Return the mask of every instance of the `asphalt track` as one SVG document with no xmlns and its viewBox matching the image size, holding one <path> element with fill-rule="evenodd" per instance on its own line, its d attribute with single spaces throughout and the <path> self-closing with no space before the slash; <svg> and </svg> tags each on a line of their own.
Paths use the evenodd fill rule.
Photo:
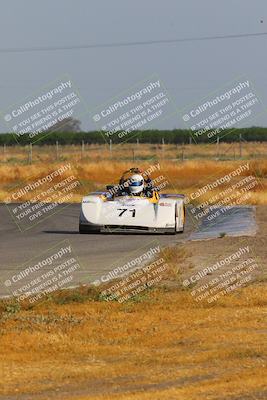
<svg viewBox="0 0 267 400">
<path fill-rule="evenodd" d="M 3 283 L 13 273 L 23 270 L 23 264 L 34 258 L 37 259 L 42 259 L 45 252 L 52 247 L 65 240 L 70 244 L 82 267 L 78 274 L 76 274 L 76 281 L 86 282 L 91 281 L 108 272 L 112 269 L 112 265 L 119 263 L 124 263 L 146 252 L 150 247 L 171 245 L 182 241 L 188 238 L 193 228 L 193 224 L 189 222 L 186 226 L 185 232 L 175 235 L 130 234 L 125 235 L 121 234 L 91 234 L 81 235 L 78 231 L 78 225 L 80 204 L 71 204 L 67 207 L 63 209 L 59 208 L 57 213 L 49 218 L 42 221 L 27 231 L 21 232 L 13 221 L 5 204 L 0 204 L 0 241 L 1 245 L 0 258 L 0 296 L 6 295 L 10 294 Z"/>
<path fill-rule="evenodd" d="M 220 217 L 212 218 L 214 210 L 197 222 L 189 207 L 187 213 L 185 231 L 176 235 L 142 234 L 93 234 L 81 235 L 78 231 L 78 225 L 80 204 L 71 204 L 64 207 L 58 206 L 57 213 L 22 233 L 13 221 L 5 204 L 0 204 L 0 241 L 1 245 L 0 258 L 0 296 L 7 296 L 12 294 L 11 288 L 7 287 L 6 282 L 16 274 L 22 271 L 29 265 L 33 265 L 46 258 L 51 248 L 55 248 L 54 252 L 62 246 L 70 245 L 73 252 L 80 265 L 79 270 L 74 272 L 74 279 L 67 286 L 93 282 L 106 275 L 116 267 L 124 265 L 146 253 L 149 249 L 161 248 L 190 240 L 201 240 L 210 239 L 225 234 L 233 236 L 254 235 L 256 230 L 255 219 L 255 209 L 251 207 L 234 207 L 226 212 L 221 213 Z M 35 274 L 31 274 L 19 282 L 19 285 L 29 282 L 59 264 L 55 262 L 51 265 L 46 265 Z"/>
</svg>

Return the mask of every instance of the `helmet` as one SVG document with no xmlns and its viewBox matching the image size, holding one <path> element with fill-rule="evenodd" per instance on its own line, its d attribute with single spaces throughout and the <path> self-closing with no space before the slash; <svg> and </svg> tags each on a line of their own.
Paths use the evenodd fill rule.
<svg viewBox="0 0 267 400">
<path fill-rule="evenodd" d="M 131 194 L 138 194 L 142 192 L 144 188 L 144 180 L 142 176 L 143 175 L 137 174 L 133 174 L 129 179 L 129 190 Z"/>
</svg>

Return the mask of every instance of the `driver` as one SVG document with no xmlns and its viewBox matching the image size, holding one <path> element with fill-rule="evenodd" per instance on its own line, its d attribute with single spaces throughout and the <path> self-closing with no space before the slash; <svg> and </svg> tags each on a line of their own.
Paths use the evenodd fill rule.
<svg viewBox="0 0 267 400">
<path fill-rule="evenodd" d="M 120 180 L 120 184 L 123 188 L 119 195 L 129 195 L 138 196 L 153 197 L 153 191 L 155 190 L 151 178 L 143 178 L 142 171 L 137 168 L 132 168 L 125 172 L 122 176 Z"/>
<path fill-rule="evenodd" d="M 143 176 L 139 174 L 135 174 L 131 176 L 128 181 L 128 189 L 130 194 L 134 196 L 139 195 L 140 195 L 145 192 L 144 180 Z"/>
</svg>

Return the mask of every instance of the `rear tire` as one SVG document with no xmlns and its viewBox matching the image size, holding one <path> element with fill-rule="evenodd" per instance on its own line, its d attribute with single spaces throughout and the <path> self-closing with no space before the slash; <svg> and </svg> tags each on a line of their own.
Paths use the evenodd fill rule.
<svg viewBox="0 0 267 400">
<path fill-rule="evenodd" d="M 182 229 L 180 227 L 178 230 L 177 225 L 177 219 L 175 222 L 175 234 L 183 233 L 184 231 L 184 225 Z"/>
<path fill-rule="evenodd" d="M 182 228 L 178 227 L 178 218 L 176 214 L 175 215 L 175 231 L 176 235 L 178 233 L 182 233 L 184 232 L 185 220 L 185 207 L 183 204 L 183 224 Z"/>
</svg>

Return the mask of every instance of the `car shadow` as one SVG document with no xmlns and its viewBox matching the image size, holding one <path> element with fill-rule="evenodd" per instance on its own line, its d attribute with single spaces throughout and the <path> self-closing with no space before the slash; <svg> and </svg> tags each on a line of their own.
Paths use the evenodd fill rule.
<svg viewBox="0 0 267 400">
<path fill-rule="evenodd" d="M 157 233 L 149 232 L 151 233 L 141 232 L 117 232 L 113 231 L 115 232 L 89 232 L 81 234 L 81 236 L 92 235 L 112 236 L 113 235 L 120 236 L 118 235 L 125 236 L 143 236 L 141 235 L 150 236 L 171 236 L 175 234 L 171 233 Z M 44 233 L 51 234 L 80 234 L 78 230 L 76 231 L 53 230 L 46 230 L 42 232 Z"/>
<path fill-rule="evenodd" d="M 79 233 L 78 229 L 77 231 L 73 231 L 59 230 L 47 230 L 43 231 L 43 233 L 52 234 L 79 234 Z"/>
</svg>

